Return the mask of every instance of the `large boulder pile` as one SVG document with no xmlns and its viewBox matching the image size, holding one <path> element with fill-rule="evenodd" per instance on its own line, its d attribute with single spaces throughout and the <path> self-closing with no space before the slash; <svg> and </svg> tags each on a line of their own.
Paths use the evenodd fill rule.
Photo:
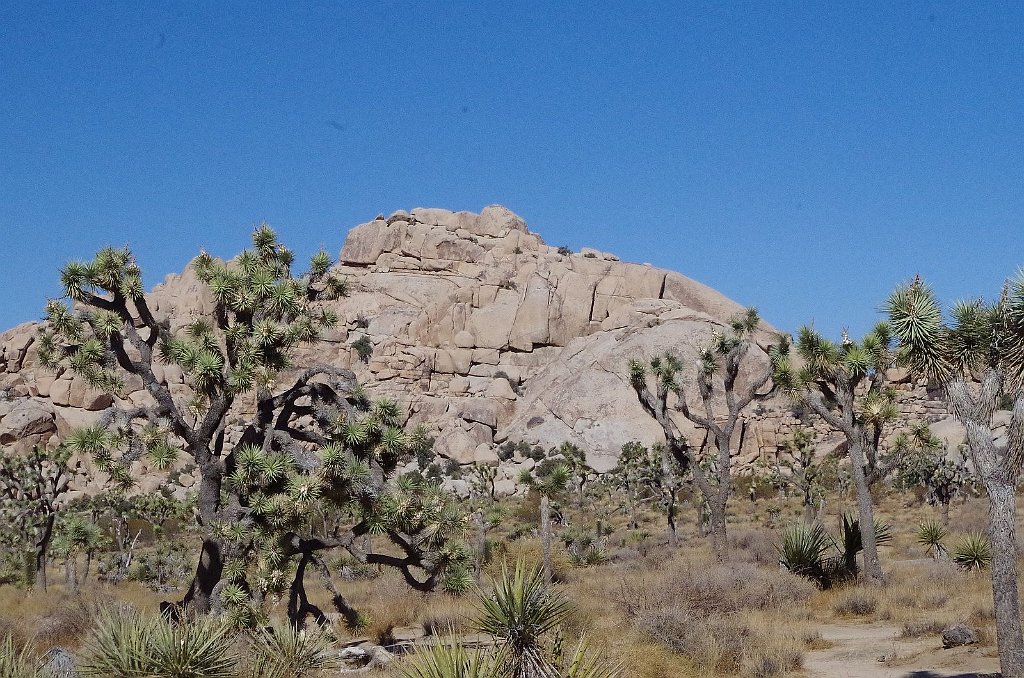
<svg viewBox="0 0 1024 678">
<path fill-rule="evenodd" d="M 497 445 L 507 440 L 549 447 L 568 441 L 580 445 L 597 471 L 612 468 L 623 443 L 638 440 L 649 445 L 663 438 L 659 427 L 644 414 L 628 381 L 627 360 L 671 349 L 687 358 L 743 308 L 719 293 L 678 273 L 642 264 L 621 262 L 616 256 L 588 249 L 575 253 L 547 245 L 506 207 L 489 206 L 479 214 L 438 209 L 413 209 L 374 219 L 349 231 L 334 271 L 350 280 L 350 295 L 330 304 L 343 320 L 316 344 L 299 350 L 296 367 L 323 362 L 353 369 L 373 394 L 394 396 L 404 404 L 412 422 L 426 424 L 435 434 L 437 453 L 460 464 L 498 463 Z M 109 405 L 142 404 L 150 397 L 135 379 L 115 398 L 93 391 L 69 373 L 51 373 L 37 366 L 33 349 L 36 326 L 30 322 L 0 335 L 0 444 L 55 444 L 68 429 L 93 421 Z M 777 456 L 794 420 L 787 402 L 778 399 L 753 412 L 737 433 L 740 462 L 748 465 L 763 455 Z M 151 307 L 175 329 L 212 310 L 211 297 L 190 269 L 169 277 L 150 293 Z M 160 366 L 156 373 L 178 396 L 189 397 L 189 387 L 177 366 Z M 512 492 L 519 469 L 531 461 L 517 456 L 502 465 L 498 487 Z M 243 397 L 231 415 L 236 426 L 246 419 L 253 402 Z M 758 337 L 767 346 L 775 331 L 765 324 Z M 699 432 L 679 421 L 700 442 Z"/>
</svg>

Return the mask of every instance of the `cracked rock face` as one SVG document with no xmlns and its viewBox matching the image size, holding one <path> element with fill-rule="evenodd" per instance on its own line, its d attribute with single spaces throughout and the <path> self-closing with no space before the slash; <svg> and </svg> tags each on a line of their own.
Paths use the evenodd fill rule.
<svg viewBox="0 0 1024 678">
<path fill-rule="evenodd" d="M 316 344 L 298 350 L 295 370 L 320 362 L 353 369 L 372 394 L 393 396 L 405 405 L 412 423 L 425 423 L 436 438 L 436 452 L 461 464 L 497 462 L 496 445 L 507 440 L 551 447 L 568 440 L 582 447 L 596 470 L 613 468 L 622 445 L 634 439 L 649 445 L 662 439 L 660 428 L 644 414 L 628 381 L 627 361 L 672 349 L 686 360 L 742 307 L 719 293 L 680 274 L 646 265 L 622 262 L 613 255 L 590 249 L 567 254 L 545 244 L 519 217 L 504 207 L 490 206 L 477 213 L 419 208 L 366 222 L 347 233 L 334 273 L 349 278 L 351 295 L 330 304 L 342 321 Z M 55 444 L 69 429 L 92 422 L 110 405 L 144 404 L 150 398 L 137 379 L 128 379 L 123 393 L 112 397 L 92 391 L 70 374 L 48 372 L 38 367 L 34 348 L 35 324 L 27 323 L 0 335 L 0 435 L 4 442 Z M 175 330 L 214 308 L 209 293 L 190 269 L 167 278 L 150 293 L 151 308 Z M 779 402 L 745 421 L 737 442 L 742 464 L 779 451 L 789 425 L 787 404 Z M 190 398 L 190 389 L 178 366 L 158 365 L 155 371 L 177 397 Z M 250 414 L 252 399 L 242 397 L 230 415 L 229 442 Z M 510 492 L 525 460 L 517 458 L 500 469 L 498 486 Z M 352 345 L 366 336 L 374 349 L 364 363 Z M 700 435 L 679 418 L 680 427 L 700 442 Z M 764 325 L 761 337 L 767 341 L 774 330 Z"/>
</svg>

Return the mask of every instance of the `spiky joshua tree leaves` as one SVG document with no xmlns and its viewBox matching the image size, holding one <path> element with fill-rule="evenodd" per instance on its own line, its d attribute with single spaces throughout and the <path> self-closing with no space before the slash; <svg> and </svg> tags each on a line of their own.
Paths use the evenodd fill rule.
<svg viewBox="0 0 1024 678">
<path fill-rule="evenodd" d="M 916 373 L 941 385 L 947 405 L 965 428 L 972 465 L 990 500 L 989 533 L 991 544 L 991 574 L 1002 676 L 1024 677 L 1024 653 L 1017 581 L 1017 551 L 1015 491 L 1024 461 L 1024 271 L 1007 283 L 998 301 L 973 300 L 955 304 L 947 320 L 932 290 L 919 277 L 897 288 L 889 298 L 886 307 L 894 333 L 899 341 L 900 359 Z M 998 442 L 993 432 L 993 414 L 1004 399 L 1013 404 L 1005 442 Z"/>
<path fill-rule="evenodd" d="M 760 351 L 753 338 L 761 320 L 755 309 L 748 309 L 745 313 L 734 318 L 724 332 L 716 332 L 710 345 L 699 350 L 693 365 L 686 365 L 674 354 L 668 353 L 646 360 L 631 360 L 629 364 L 630 380 L 645 411 L 660 424 L 665 435 L 667 451 L 681 467 L 690 469 L 697 487 L 710 508 L 711 525 L 716 556 L 723 561 L 727 552 L 726 507 L 731 491 L 730 463 L 733 452 L 733 433 L 741 422 L 741 414 L 753 401 L 767 397 L 772 389 L 765 389 L 773 375 L 769 361 L 757 362 L 756 353 Z M 682 413 L 692 424 L 706 432 L 706 444 L 711 450 L 694 449 L 687 441 L 670 415 L 669 395 L 675 398 L 674 409 Z M 696 397 L 694 405 L 689 399 L 694 389 Z M 687 379 L 692 379 L 692 388 L 687 388 Z"/>
<path fill-rule="evenodd" d="M 186 454 L 200 473 L 196 513 L 204 537 L 194 580 L 183 602 L 203 614 L 213 607 L 257 611 L 266 592 L 290 590 L 290 610 L 296 623 L 317 609 L 306 601 L 302 580 L 309 565 L 330 585 L 329 572 L 319 553 L 327 548 L 346 547 L 360 560 L 398 567 L 416 586 L 431 587 L 449 575 L 459 581 L 460 548 L 448 540 L 458 534 L 462 522 L 437 487 L 396 485 L 392 479 L 397 461 L 424 436 L 405 433 L 400 409 L 394 401 L 372 403 L 349 370 L 317 365 L 297 374 L 290 372 L 292 352 L 337 322 L 336 314 L 320 303 L 347 292 L 345 283 L 330 272 L 331 260 L 323 251 L 314 256 L 305 276 L 292 275 L 293 255 L 264 224 L 252 235 L 253 246 L 225 264 L 202 252 L 191 264 L 197 276 L 208 288 L 212 309 L 173 333 L 169 321 L 155 317 L 142 289 L 140 270 L 128 249 L 102 249 L 91 263 L 70 263 L 60 272 L 67 302 L 53 300 L 47 304 L 47 322 L 39 337 L 41 362 L 55 369 L 72 371 L 96 387 L 119 394 L 127 380 L 140 381 L 149 398 L 133 407 L 111 407 L 95 426 L 74 433 L 66 444 L 76 452 L 90 454 L 123 487 L 132 485 L 131 464 L 142 457 L 162 468 Z M 229 443 L 225 429 L 233 406 L 243 393 L 254 398 L 256 414 Z M 356 538 L 371 534 L 385 535 L 400 555 L 368 553 L 356 545 Z M 172 391 L 160 376 L 167 365 L 179 366 L 189 388 Z M 337 609 L 351 613 L 340 594 L 332 591 Z"/>
<path fill-rule="evenodd" d="M 897 454 L 883 457 L 881 445 L 886 426 L 898 416 L 894 393 L 887 381 L 887 370 L 895 364 L 894 338 L 887 324 L 880 323 L 858 343 L 845 334 L 840 342 L 829 340 L 809 327 L 801 327 L 796 342 L 797 363 L 791 362 L 788 342 L 781 345 L 776 357 L 774 378 L 777 385 L 805 404 L 834 430 L 845 437 L 858 504 L 859 523 L 862 532 L 865 579 L 873 583 L 882 583 L 883 575 L 874 536 L 870 526 L 874 524 L 873 505 L 869 487 L 891 472 L 898 462 Z"/>
</svg>

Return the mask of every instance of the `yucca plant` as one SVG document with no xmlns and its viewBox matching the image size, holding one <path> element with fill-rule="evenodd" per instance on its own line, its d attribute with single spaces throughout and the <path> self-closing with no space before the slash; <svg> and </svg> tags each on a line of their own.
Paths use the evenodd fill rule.
<svg viewBox="0 0 1024 678">
<path fill-rule="evenodd" d="M 780 558 L 780 564 L 790 571 L 812 580 L 821 588 L 828 588 L 831 584 L 831 575 L 826 567 L 827 563 L 826 555 L 834 546 L 834 540 L 820 524 L 794 524 L 784 531 L 781 545 L 777 546 Z"/>
<path fill-rule="evenodd" d="M 791 571 L 814 581 L 820 588 L 825 589 L 856 578 L 860 570 L 857 560 L 857 554 L 863 551 L 859 521 L 848 514 L 842 517 L 841 532 L 838 538 L 829 533 L 819 524 L 808 525 L 800 524 L 791 526 L 784 532 L 781 545 L 776 547 L 780 555 L 780 564 Z M 892 540 L 891 526 L 876 520 L 872 532 L 875 544 L 882 545 Z"/>
<path fill-rule="evenodd" d="M 274 623 L 270 627 L 262 629 L 255 633 L 251 641 L 252 663 L 252 677 L 281 678 L 313 678 L 325 672 L 338 669 L 340 665 L 337 655 L 333 650 L 331 640 L 327 633 L 319 629 L 300 630 L 289 624 Z"/>
<path fill-rule="evenodd" d="M 920 524 L 917 534 L 917 541 L 920 545 L 925 547 L 927 554 L 936 559 L 940 559 L 946 556 L 947 551 L 943 541 L 947 534 L 945 527 L 937 521 L 927 521 Z"/>
<path fill-rule="evenodd" d="M 227 626 L 212 617 L 201 618 L 179 625 L 172 625 L 161 617 L 122 610 L 106 610 L 101 614 L 97 628 L 86 643 L 81 671 L 82 675 L 100 678 L 233 678 L 238 661 L 232 650 Z"/>
<path fill-rule="evenodd" d="M 0 676 L 7 678 L 50 678 L 43 671 L 38 662 L 32 655 L 28 646 L 20 648 L 16 647 L 12 637 L 7 635 L 0 644 Z"/>
<path fill-rule="evenodd" d="M 952 553 L 952 559 L 958 566 L 968 571 L 986 569 L 991 565 L 992 557 L 992 550 L 990 542 L 987 536 L 980 532 L 970 532 L 960 538 Z"/>
<path fill-rule="evenodd" d="M 618 678 L 621 674 L 621 667 L 617 664 L 610 662 L 598 653 L 592 652 L 588 639 L 583 637 L 570 657 L 561 664 L 559 675 L 565 678 Z"/>
<path fill-rule="evenodd" d="M 455 638 L 420 651 L 402 674 L 408 678 L 619 678 L 621 669 L 592 651 L 584 637 L 570 655 L 562 656 L 561 624 L 572 611 L 570 601 L 545 583 L 542 570 L 519 561 L 512 572 L 503 566 L 501 576 L 492 583 L 494 590 L 489 596 L 480 591 L 481 611 L 474 624 L 477 630 L 495 637 L 499 644 L 489 651 L 467 649 Z"/>
</svg>

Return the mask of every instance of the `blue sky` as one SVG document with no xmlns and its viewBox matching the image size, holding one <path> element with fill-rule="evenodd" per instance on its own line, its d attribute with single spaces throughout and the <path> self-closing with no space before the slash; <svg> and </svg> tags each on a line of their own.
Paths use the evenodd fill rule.
<svg viewBox="0 0 1024 678">
<path fill-rule="evenodd" d="M 323 245 L 337 253 L 347 229 L 380 213 L 423 205 L 475 210 L 493 202 L 510 206 L 551 244 L 594 247 L 678 270 L 760 310 L 769 321 L 788 330 L 809 322 L 834 335 L 845 325 L 859 335 L 878 318 L 877 308 L 894 285 L 920 271 L 946 299 L 997 294 L 1002 280 L 1024 264 L 1024 10 L 1019 3 L 604 2 L 46 3 L 0 2 L 0 236 L 6 251 L 0 266 L 0 328 L 39 317 L 46 298 L 58 293 L 57 267 L 107 244 L 131 244 L 152 283 L 181 268 L 202 247 L 228 257 L 243 247 L 253 224 L 265 219 L 304 255 Z"/>
</svg>

